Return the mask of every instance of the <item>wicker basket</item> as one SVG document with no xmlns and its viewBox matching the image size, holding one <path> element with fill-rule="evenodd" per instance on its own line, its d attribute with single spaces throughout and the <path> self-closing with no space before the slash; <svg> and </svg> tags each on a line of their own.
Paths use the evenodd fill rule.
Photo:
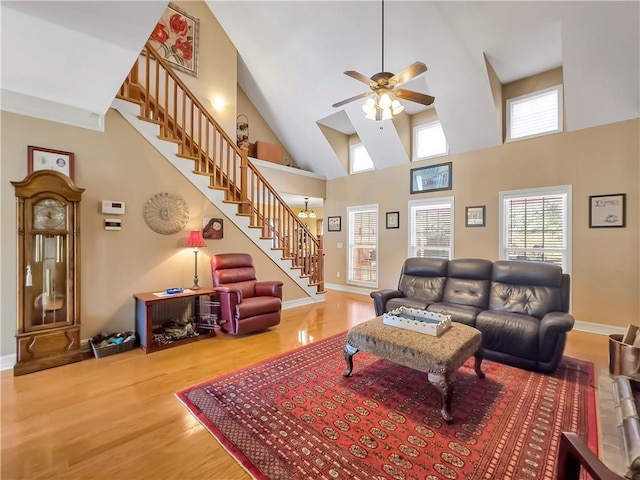
<svg viewBox="0 0 640 480">
<path fill-rule="evenodd" d="M 131 350 L 135 343 L 136 338 L 134 332 L 125 332 L 121 334 L 117 334 L 111 335 L 107 338 L 119 335 L 129 339 L 119 344 L 112 344 L 102 347 L 97 347 L 94 343 L 95 337 L 89 341 L 90 345 L 95 357 L 99 358 Z"/>
</svg>

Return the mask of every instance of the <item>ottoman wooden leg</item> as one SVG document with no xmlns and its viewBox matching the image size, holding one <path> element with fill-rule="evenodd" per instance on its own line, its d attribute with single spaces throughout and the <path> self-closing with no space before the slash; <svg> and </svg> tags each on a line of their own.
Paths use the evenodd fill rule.
<svg viewBox="0 0 640 480">
<path fill-rule="evenodd" d="M 444 420 L 448 423 L 452 423 L 453 419 L 451 413 L 451 399 L 453 391 L 453 386 L 451 383 L 447 374 L 438 374 L 428 373 L 428 381 L 433 384 L 439 392 L 442 400 L 441 415 Z"/>
<path fill-rule="evenodd" d="M 345 377 L 349 377 L 352 372 L 353 366 L 353 357 L 359 350 L 348 343 L 347 343 L 344 350 L 344 358 L 347 365 L 347 369 L 341 374 Z"/>
<path fill-rule="evenodd" d="M 485 374 L 481 371 L 481 363 L 483 359 L 481 351 L 480 350 L 474 354 L 475 359 L 474 364 L 475 371 L 478 377 L 482 379 L 483 378 L 485 378 Z"/>
</svg>

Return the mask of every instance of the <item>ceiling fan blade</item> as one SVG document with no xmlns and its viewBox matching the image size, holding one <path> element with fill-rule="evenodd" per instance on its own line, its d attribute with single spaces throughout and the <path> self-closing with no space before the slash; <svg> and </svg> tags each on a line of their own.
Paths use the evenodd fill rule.
<svg viewBox="0 0 640 480">
<path fill-rule="evenodd" d="M 429 106 L 435 101 L 435 97 L 417 92 L 403 89 L 394 89 L 393 93 L 397 98 L 407 100 Z"/>
<path fill-rule="evenodd" d="M 344 74 L 371 86 L 372 84 L 376 84 L 370 78 L 358 72 L 354 71 L 345 71 Z"/>
<path fill-rule="evenodd" d="M 427 68 L 425 64 L 421 62 L 416 62 L 411 65 L 403 70 L 399 72 L 389 79 L 389 85 L 397 85 L 405 82 L 427 71 Z"/>
<path fill-rule="evenodd" d="M 337 103 L 333 104 L 332 107 L 339 107 L 355 100 L 369 96 L 373 93 L 371 92 L 366 92 L 361 94 L 360 94 L 347 99 Z"/>
</svg>

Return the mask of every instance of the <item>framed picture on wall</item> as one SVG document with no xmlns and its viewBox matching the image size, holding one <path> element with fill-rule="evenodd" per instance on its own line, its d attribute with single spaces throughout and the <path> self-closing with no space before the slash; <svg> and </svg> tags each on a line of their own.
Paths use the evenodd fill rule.
<svg viewBox="0 0 640 480">
<path fill-rule="evenodd" d="M 40 170 L 52 170 L 63 174 L 74 180 L 74 153 L 33 146 L 28 146 L 28 173 Z"/>
<path fill-rule="evenodd" d="M 215 218 L 203 217 L 203 239 L 223 239 L 223 219 L 219 218 Z"/>
<path fill-rule="evenodd" d="M 386 228 L 389 229 L 395 229 L 399 228 L 399 212 L 387 212 L 386 215 Z"/>
<path fill-rule="evenodd" d="M 181 9 L 173 3 L 169 3 L 150 36 L 150 45 L 161 57 L 175 68 L 196 77 L 198 76 L 198 37 L 199 19 Z"/>
<path fill-rule="evenodd" d="M 465 207 L 465 213 L 466 220 L 465 227 L 483 227 L 486 225 L 485 216 L 485 205 L 481 206 L 475 206 Z"/>
<path fill-rule="evenodd" d="M 621 194 L 595 195 L 589 197 L 589 228 L 601 228 L 626 227 L 626 194 L 622 193 Z"/>
<path fill-rule="evenodd" d="M 410 174 L 410 192 L 411 194 L 452 189 L 452 161 L 440 164 L 432 165 L 411 169 Z"/>
<path fill-rule="evenodd" d="M 331 216 L 327 218 L 327 230 L 330 232 L 340 232 L 341 230 L 341 217 L 339 216 Z"/>
</svg>

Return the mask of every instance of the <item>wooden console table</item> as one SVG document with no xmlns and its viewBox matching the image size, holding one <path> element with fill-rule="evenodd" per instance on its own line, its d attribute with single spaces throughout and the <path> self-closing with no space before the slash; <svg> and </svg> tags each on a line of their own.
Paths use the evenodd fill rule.
<svg viewBox="0 0 640 480">
<path fill-rule="evenodd" d="M 205 288 L 185 293 L 158 296 L 151 292 L 134 294 L 136 307 L 135 320 L 136 330 L 140 343 L 140 347 L 147 353 L 215 336 L 214 326 L 217 326 L 219 315 L 219 305 L 218 294 L 214 289 Z M 194 326 L 198 335 L 191 336 L 164 343 L 154 343 L 154 330 L 160 329 L 164 323 L 177 319 L 182 322 L 194 320 Z"/>
</svg>

